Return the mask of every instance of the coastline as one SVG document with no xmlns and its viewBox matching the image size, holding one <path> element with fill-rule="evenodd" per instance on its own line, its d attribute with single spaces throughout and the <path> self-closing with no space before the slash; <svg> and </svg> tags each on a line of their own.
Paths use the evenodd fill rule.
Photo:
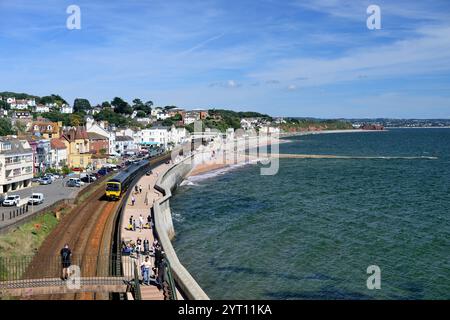
<svg viewBox="0 0 450 320">
<path fill-rule="evenodd" d="M 194 164 L 193 169 L 187 174 L 186 178 L 197 176 L 213 171 L 230 167 L 233 165 L 248 163 L 262 159 L 267 159 L 267 157 L 258 157 L 242 154 L 241 153 L 228 150 L 223 150 L 223 157 L 220 159 L 217 158 L 213 159 L 208 159 L 200 163 Z M 347 130 L 336 130 L 308 131 L 292 133 L 280 134 L 280 139 L 276 142 L 279 144 L 284 143 L 288 143 L 291 141 L 284 139 L 289 137 L 322 134 L 328 134 L 351 133 L 380 132 L 386 132 L 389 130 L 372 130 L 351 129 Z M 258 144 L 261 147 L 267 146 L 267 140 L 264 140 Z M 312 155 L 310 157 L 314 158 L 316 156 Z M 219 160 L 223 160 L 222 162 L 218 162 Z M 219 146 L 218 150 L 220 150 Z"/>
</svg>

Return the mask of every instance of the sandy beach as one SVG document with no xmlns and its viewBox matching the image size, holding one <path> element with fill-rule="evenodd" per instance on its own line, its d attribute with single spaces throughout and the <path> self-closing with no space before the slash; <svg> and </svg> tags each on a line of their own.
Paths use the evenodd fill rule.
<svg viewBox="0 0 450 320">
<path fill-rule="evenodd" d="M 317 131 L 310 131 L 282 134 L 277 138 L 271 141 L 267 137 L 262 137 L 246 139 L 238 139 L 232 142 L 236 145 L 237 151 L 216 141 L 213 145 L 207 147 L 208 150 L 201 151 L 205 154 L 205 156 L 202 161 L 194 166 L 194 168 L 188 175 L 188 177 L 199 175 L 212 171 L 238 164 L 254 162 L 258 160 L 266 160 L 271 157 L 285 157 L 277 152 L 273 152 L 272 154 L 267 154 L 264 149 L 267 145 L 272 144 L 273 147 L 276 144 L 286 143 L 290 142 L 287 138 L 297 136 L 320 134 L 354 133 L 369 132 L 384 132 L 382 131 L 365 130 L 357 129 L 352 130 L 339 130 Z M 336 158 L 336 156 L 318 155 L 300 155 L 296 156 L 290 155 L 286 155 L 286 158 Z M 261 150 L 259 156 L 255 153 L 246 154 L 246 150 L 258 148 Z M 229 144 L 230 140 L 226 143 Z M 346 158 L 344 155 L 342 158 Z"/>
</svg>

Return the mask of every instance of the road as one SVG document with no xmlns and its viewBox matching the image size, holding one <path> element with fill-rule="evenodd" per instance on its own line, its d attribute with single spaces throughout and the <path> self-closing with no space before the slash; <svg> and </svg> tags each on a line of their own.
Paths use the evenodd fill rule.
<svg viewBox="0 0 450 320">
<path fill-rule="evenodd" d="M 66 184 L 69 178 L 67 177 L 63 179 L 62 178 L 55 180 L 52 184 L 48 185 L 43 185 L 33 184 L 32 187 L 16 191 L 10 192 L 9 191 L 8 195 L 19 195 L 23 199 L 29 197 L 34 193 L 44 193 L 44 202 L 34 207 L 36 211 L 49 206 L 62 199 L 66 199 L 75 198 L 78 192 L 89 184 L 85 184 L 82 188 L 72 187 L 67 187 Z M 0 215 L 2 213 L 9 214 L 10 211 L 17 209 L 17 207 L 6 207 L 0 206 Z M 7 225 L 13 221 L 5 221 L 4 223 L 0 222 L 0 226 Z"/>
</svg>

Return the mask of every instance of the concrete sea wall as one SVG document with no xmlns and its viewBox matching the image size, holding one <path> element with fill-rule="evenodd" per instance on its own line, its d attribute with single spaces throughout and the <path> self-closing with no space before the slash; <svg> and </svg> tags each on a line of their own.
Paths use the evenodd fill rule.
<svg viewBox="0 0 450 320">
<path fill-rule="evenodd" d="M 181 183 L 188 173 L 192 170 L 195 165 L 198 155 L 187 158 L 171 167 L 167 172 L 160 176 L 156 183 L 155 188 L 163 194 L 164 196 L 155 202 L 154 207 L 154 217 L 155 229 L 161 244 L 171 267 L 174 278 L 178 288 L 189 300 L 209 300 L 209 298 L 184 266 L 181 264 L 173 247 L 171 241 L 175 235 L 170 206 L 170 199 L 172 196 L 172 191 Z"/>
</svg>

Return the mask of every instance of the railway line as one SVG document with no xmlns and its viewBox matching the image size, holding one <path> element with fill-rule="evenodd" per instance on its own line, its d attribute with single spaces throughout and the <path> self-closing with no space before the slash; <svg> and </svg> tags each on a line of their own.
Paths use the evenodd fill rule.
<svg viewBox="0 0 450 320">
<path fill-rule="evenodd" d="M 126 194 L 118 201 L 108 201 L 104 198 L 106 181 L 102 181 L 98 186 L 84 201 L 71 209 L 62 219 L 58 225 L 50 234 L 41 246 L 29 266 L 24 276 L 25 279 L 52 277 L 60 277 L 60 268 L 59 253 L 62 247 L 67 243 L 72 251 L 72 264 L 80 266 L 82 277 L 103 277 L 108 276 L 110 261 L 111 246 L 114 234 L 114 218 L 121 205 L 126 199 Z M 95 293 L 72 294 L 43 296 L 34 296 L 35 299 L 68 300 L 104 300 L 109 299 L 109 294 Z M 169 159 L 169 154 L 150 159 L 149 168 Z"/>
</svg>

